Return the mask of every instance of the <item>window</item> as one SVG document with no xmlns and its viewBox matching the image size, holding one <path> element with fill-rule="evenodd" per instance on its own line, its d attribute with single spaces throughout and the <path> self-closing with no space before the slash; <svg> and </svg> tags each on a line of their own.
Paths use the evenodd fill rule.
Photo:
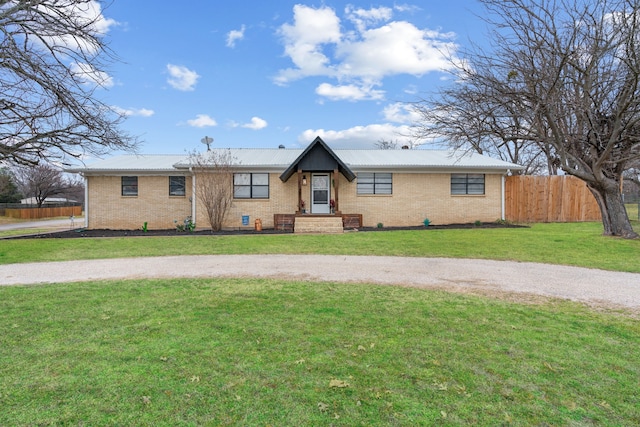
<svg viewBox="0 0 640 427">
<path fill-rule="evenodd" d="M 169 196 L 185 196 L 186 192 L 185 177 L 183 176 L 169 176 Z"/>
<path fill-rule="evenodd" d="M 392 173 L 359 173 L 357 177 L 357 194 L 392 194 Z"/>
<path fill-rule="evenodd" d="M 234 198 L 239 199 L 269 199 L 269 175 L 266 173 L 234 173 Z"/>
<path fill-rule="evenodd" d="M 485 195 L 485 174 L 451 174 L 451 195 Z"/>
<path fill-rule="evenodd" d="M 122 196 L 138 196 L 138 176 L 121 176 L 121 190 Z"/>
</svg>

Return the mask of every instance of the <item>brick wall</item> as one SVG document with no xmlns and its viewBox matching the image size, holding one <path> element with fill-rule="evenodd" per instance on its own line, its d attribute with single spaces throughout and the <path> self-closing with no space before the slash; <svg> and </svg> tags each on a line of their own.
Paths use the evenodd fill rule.
<svg viewBox="0 0 640 427">
<path fill-rule="evenodd" d="M 339 208 L 342 213 L 359 213 L 363 215 L 363 226 L 375 226 L 379 223 L 389 226 L 408 226 L 421 225 L 426 217 L 434 224 L 468 223 L 476 221 L 491 222 L 501 218 L 501 175 L 485 175 L 485 195 L 477 196 L 451 196 L 450 191 L 450 174 L 393 173 L 393 195 L 357 195 L 356 181 L 350 183 L 339 173 Z M 294 213 L 297 209 L 297 180 L 295 175 L 286 183 L 281 182 L 278 174 L 270 174 L 270 200 L 235 200 L 225 222 L 225 228 L 253 228 L 255 219 L 260 218 L 264 228 L 273 228 L 273 215 L 277 213 Z M 306 173 L 310 183 L 302 188 L 302 199 L 305 200 L 309 210 L 311 198 L 310 174 Z M 249 215 L 249 226 L 242 227 L 242 215 Z M 332 185 L 330 198 L 335 198 L 335 191 Z M 198 219 L 202 224 L 203 218 Z"/>
<path fill-rule="evenodd" d="M 421 225 L 425 218 L 429 218 L 432 224 L 468 223 L 476 221 L 491 222 L 501 218 L 501 175 L 485 175 L 485 195 L 451 196 L 450 191 L 450 174 L 393 173 L 393 195 L 357 195 L 356 190 L 356 181 L 350 183 L 340 174 L 339 189 L 339 210 L 344 213 L 362 213 L 364 226 L 375 226 L 379 223 L 389 226 L 410 226 Z"/>
<path fill-rule="evenodd" d="M 272 172 L 269 176 L 269 199 L 237 199 L 233 200 L 231 208 L 227 214 L 224 224 L 224 228 L 240 229 L 247 228 L 254 228 L 256 218 L 261 220 L 264 228 L 274 228 L 274 214 L 285 213 L 294 213 L 297 209 L 297 179 L 295 174 L 288 182 L 284 183 L 279 179 L 280 174 Z M 205 212 L 198 201 L 197 216 L 197 224 L 204 227 L 208 226 Z M 249 226 L 242 226 L 242 215 L 249 215 Z"/>
<path fill-rule="evenodd" d="M 121 176 L 91 176 L 87 177 L 89 203 L 87 212 L 89 228 L 98 229 L 140 229 L 146 221 L 149 229 L 169 229 L 175 227 L 174 219 L 182 223 L 186 217 L 191 215 L 191 178 L 187 176 L 185 180 L 186 196 L 169 196 L 169 176 L 149 176 L 139 175 L 138 180 L 138 196 L 121 196 Z"/>
<path fill-rule="evenodd" d="M 450 191 L 450 174 L 393 173 L 393 195 L 357 195 L 356 190 L 356 181 L 349 183 L 342 175 L 338 174 L 339 196 L 339 208 L 342 213 L 358 213 L 363 215 L 363 226 L 374 226 L 381 222 L 386 226 L 408 226 L 421 225 L 426 217 L 433 224 L 467 223 L 476 221 L 491 222 L 501 217 L 501 176 L 487 174 L 485 180 L 485 196 L 451 196 Z M 89 206 L 88 214 L 89 228 L 138 229 L 146 221 L 150 229 L 175 228 L 174 220 L 182 221 L 191 214 L 191 177 L 186 178 L 186 197 L 168 197 L 168 176 L 142 176 L 138 178 L 138 197 L 121 197 L 121 178 L 117 176 L 88 177 Z M 269 175 L 270 183 L 270 199 L 234 200 L 225 220 L 224 228 L 238 229 L 254 227 L 254 221 L 259 218 L 264 228 L 273 228 L 274 214 L 293 213 L 297 210 L 297 179 L 295 175 L 286 183 L 281 183 L 278 172 Z M 197 200 L 196 225 L 200 228 L 209 228 L 202 204 Z M 309 209 L 311 183 L 302 187 L 302 196 Z M 242 215 L 250 216 L 248 226 L 242 226 Z M 331 197 L 336 198 L 333 186 Z"/>
</svg>

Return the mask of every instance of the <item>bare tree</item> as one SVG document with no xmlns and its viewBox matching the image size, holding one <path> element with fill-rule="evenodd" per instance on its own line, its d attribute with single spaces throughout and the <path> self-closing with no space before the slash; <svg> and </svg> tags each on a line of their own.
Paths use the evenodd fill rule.
<svg viewBox="0 0 640 427">
<path fill-rule="evenodd" d="M 65 175 L 65 187 L 59 194 L 60 197 L 64 197 L 70 202 L 80 203 L 84 203 L 85 193 L 85 187 L 84 180 L 76 175 Z"/>
<path fill-rule="evenodd" d="M 379 141 L 374 144 L 378 149 L 382 149 L 386 150 L 397 149 L 398 147 L 398 142 L 396 141 L 388 141 L 384 139 L 380 139 Z"/>
<path fill-rule="evenodd" d="M 444 144 L 455 150 L 471 151 L 487 155 L 524 166 L 524 170 L 515 172 L 526 175 L 540 173 L 557 174 L 557 167 L 547 161 L 539 145 L 519 135 L 519 130 L 527 125 L 528 111 L 520 111 L 517 105 L 511 104 L 504 105 L 503 99 L 482 84 L 477 86 L 475 78 L 468 78 L 464 82 L 443 88 L 434 95 L 413 103 L 413 109 L 421 119 L 412 128 L 413 138 L 439 145 Z"/>
<path fill-rule="evenodd" d="M 53 166 L 46 164 L 41 164 L 34 166 L 23 166 L 15 169 L 15 175 L 18 183 L 18 187 L 25 197 L 30 198 L 34 198 L 38 207 L 41 207 L 47 198 L 63 195 L 69 188 L 71 182 L 66 178 L 61 170 Z"/>
<path fill-rule="evenodd" d="M 213 231 L 219 231 L 222 227 L 226 215 L 231 206 L 233 198 L 233 158 L 229 150 L 216 149 L 202 153 L 192 152 L 189 156 L 189 162 L 194 172 L 195 180 L 194 184 L 197 198 L 204 208 L 210 226 Z"/>
<path fill-rule="evenodd" d="M 96 0 L 39 0 L 35 1 L 0 1 L 0 136 L 0 160 L 16 164 L 36 164 L 42 159 L 63 161 L 67 156 L 78 157 L 86 153 L 103 154 L 113 149 L 134 150 L 138 141 L 117 128 L 125 116 L 96 97 L 96 90 L 106 85 L 110 78 L 104 69 L 115 57 L 102 40 L 108 24 L 100 10 L 100 3 Z"/>
<path fill-rule="evenodd" d="M 547 159 L 548 164 L 583 180 L 591 191 L 600 207 L 605 235 L 638 238 L 630 223 L 621 197 L 620 184 L 624 172 L 640 158 L 640 0 L 482 0 L 489 13 L 488 21 L 493 29 L 490 42 L 494 49 L 490 54 L 478 49 L 469 53 L 459 65 L 460 86 L 470 88 L 478 96 L 476 103 L 488 103 L 491 108 L 480 106 L 483 112 L 496 112 L 487 116 L 496 127 L 492 136 L 507 141 L 519 141 L 537 145 Z M 442 127 L 441 132 L 446 136 L 449 129 Z M 478 107 L 470 102 L 469 108 Z"/>
</svg>

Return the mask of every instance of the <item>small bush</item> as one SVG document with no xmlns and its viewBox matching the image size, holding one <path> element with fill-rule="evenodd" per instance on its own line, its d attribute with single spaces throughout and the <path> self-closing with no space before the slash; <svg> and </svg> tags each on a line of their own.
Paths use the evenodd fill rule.
<svg viewBox="0 0 640 427">
<path fill-rule="evenodd" d="M 427 227 L 430 225 L 430 221 L 427 217 L 423 222 L 424 226 Z"/>
<path fill-rule="evenodd" d="M 474 223 L 475 226 L 481 226 L 482 224 L 483 223 L 479 220 L 476 220 Z"/>
<path fill-rule="evenodd" d="M 175 225 L 176 223 L 176 230 L 179 232 L 184 232 L 186 231 L 191 233 L 195 230 L 196 226 L 195 222 L 192 221 L 191 217 L 187 217 L 183 222 L 183 224 L 178 223 L 178 221 L 174 220 Z"/>
<path fill-rule="evenodd" d="M 377 228 L 382 228 L 384 227 L 383 223 L 379 222 L 377 225 Z"/>
</svg>

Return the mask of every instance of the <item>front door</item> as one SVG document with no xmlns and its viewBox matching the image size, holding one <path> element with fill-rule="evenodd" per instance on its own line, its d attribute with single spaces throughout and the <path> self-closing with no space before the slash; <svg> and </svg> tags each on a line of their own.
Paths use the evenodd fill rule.
<svg viewBox="0 0 640 427">
<path fill-rule="evenodd" d="M 312 187 L 312 197 L 311 214 L 326 214 L 330 213 L 330 174 L 313 174 L 311 179 Z"/>
</svg>

